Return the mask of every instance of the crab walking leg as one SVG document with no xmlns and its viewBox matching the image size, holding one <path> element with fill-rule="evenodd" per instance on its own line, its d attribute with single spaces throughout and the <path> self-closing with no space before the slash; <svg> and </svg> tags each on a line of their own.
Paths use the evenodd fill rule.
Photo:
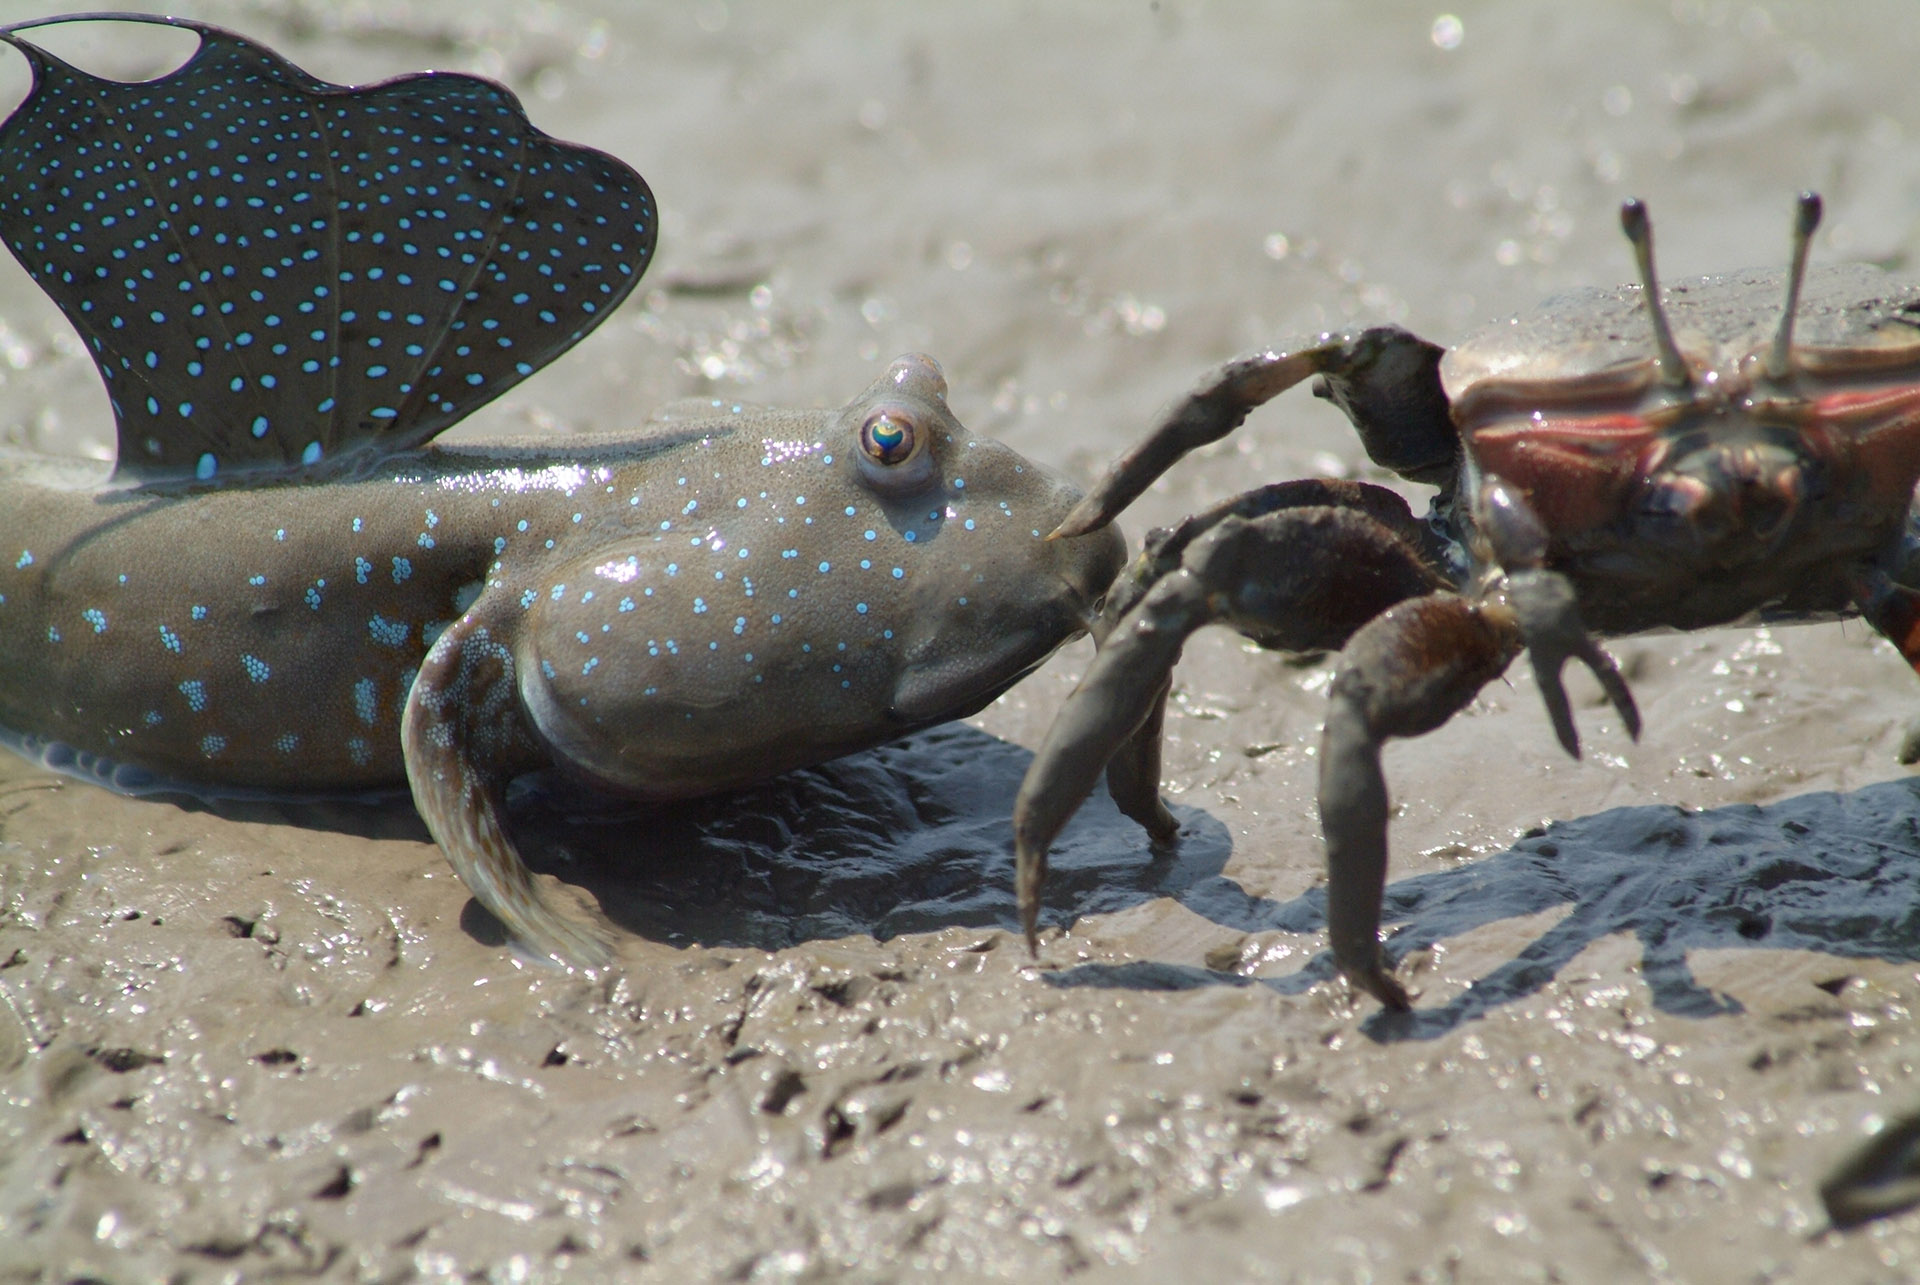
<svg viewBox="0 0 1920 1285">
<path fill-rule="evenodd" d="M 538 754 L 522 723 L 517 686 L 517 667 L 510 647 L 471 612 L 444 632 L 427 655 L 410 691 L 402 722 L 403 751 L 416 807 L 463 883 L 521 945 L 568 966 L 599 968 L 611 959 L 610 947 L 594 931 L 563 918 L 546 904 L 503 825 L 505 787 L 512 777 L 537 765 Z"/>
<path fill-rule="evenodd" d="M 1167 674 L 1149 700 L 1147 714 L 1106 764 L 1107 792 L 1122 813 L 1142 826 L 1155 846 L 1171 843 L 1178 835 L 1179 824 L 1159 795 L 1165 710 L 1171 690 L 1171 673 Z"/>
<path fill-rule="evenodd" d="M 1145 828 L 1154 844 L 1170 843 L 1177 835 L 1178 823 L 1159 797 L 1161 739 L 1167 699 L 1171 689 L 1171 674 L 1165 675 L 1148 703 L 1148 711 L 1131 735 L 1115 750 L 1107 764 L 1108 792 L 1121 812 Z M 1168 564 L 1148 550 L 1135 560 L 1110 586 L 1104 606 L 1089 628 L 1097 649 L 1104 648 L 1117 622 L 1125 617 L 1169 568 Z"/>
<path fill-rule="evenodd" d="M 1125 761 L 1117 788 L 1111 771 L 1108 781 L 1123 809 L 1158 837 L 1163 831 L 1143 817 L 1142 794 L 1153 789 L 1158 815 L 1159 713 L 1186 638 L 1206 624 L 1222 621 L 1268 648 L 1297 651 L 1341 646 L 1366 622 L 1398 602 L 1434 592 L 1441 578 L 1398 533 L 1361 510 L 1311 505 L 1269 513 L 1250 519 L 1231 514 L 1187 545 L 1177 569 L 1159 576 L 1138 603 L 1111 627 L 1086 674 L 1057 717 L 1021 784 L 1015 803 L 1016 881 L 1022 926 L 1033 944 L 1048 848 L 1116 754 Z M 1134 574 L 1147 575 L 1144 557 Z M 1167 813 L 1163 833 L 1174 828 Z"/>
<path fill-rule="evenodd" d="M 1920 590 L 1902 583 L 1877 566 L 1857 573 L 1850 580 L 1850 592 L 1864 620 L 1891 642 L 1914 671 L 1920 674 Z M 1920 761 L 1920 716 L 1909 720 L 1897 755 L 1899 763 L 1910 764 Z"/>
<path fill-rule="evenodd" d="M 1391 1009 L 1409 1008 L 1408 994 L 1390 974 L 1378 936 L 1388 857 L 1387 836 L 1389 801 L 1380 755 L 1387 738 L 1419 736 L 1440 726 L 1469 703 L 1481 688 L 1505 670 L 1523 645 L 1516 618 L 1503 602 L 1473 603 L 1447 592 L 1401 603 L 1358 631 L 1343 653 L 1341 667 L 1331 687 L 1320 752 L 1319 803 L 1328 864 L 1328 934 L 1335 961 L 1351 980 Z"/>
<path fill-rule="evenodd" d="M 1361 513 L 1386 527 L 1435 568 L 1429 589 L 1446 588 L 1445 578 L 1437 569 L 1445 554 L 1430 526 L 1415 519 L 1405 499 L 1395 492 L 1368 483 L 1333 479 L 1297 479 L 1258 487 L 1188 517 L 1171 528 L 1150 532 L 1143 552 L 1109 590 L 1106 609 L 1092 631 L 1102 647 L 1114 623 L 1132 610 L 1162 576 L 1179 569 L 1185 552 L 1193 542 L 1231 516 L 1252 520 L 1287 509 L 1342 508 Z M 1161 801 L 1158 792 L 1165 701 L 1172 685 L 1167 677 L 1146 718 L 1107 763 L 1108 791 L 1123 814 L 1142 825 L 1156 844 L 1170 842 L 1177 834 L 1178 824 Z M 1344 645 L 1354 626 L 1331 612 L 1297 612 L 1288 619 L 1287 637 L 1272 645 L 1298 650 L 1336 650 Z M 1326 628 L 1324 637 L 1312 634 L 1316 623 Z"/>
<path fill-rule="evenodd" d="M 1369 482 L 1309 477 L 1267 484 L 1223 501 L 1181 520 L 1172 527 L 1149 532 L 1141 559 L 1110 590 L 1109 602 L 1123 602 L 1122 611 L 1132 604 L 1122 596 L 1131 582 L 1172 570 L 1191 542 L 1230 516 L 1252 519 L 1287 509 L 1338 508 L 1361 512 L 1389 529 L 1435 568 L 1435 589 L 1448 585 L 1439 568 L 1445 564 L 1449 551 L 1430 523 L 1415 517 L 1404 496 Z M 1344 644 L 1345 634 L 1330 646 L 1335 649 Z"/>
<path fill-rule="evenodd" d="M 1040 888 L 1046 876 L 1048 848 L 1081 804 L 1113 757 L 1151 721 L 1157 724 L 1185 639 L 1214 618 L 1215 606 L 1198 577 L 1183 569 L 1159 581 L 1135 610 L 1117 625 L 1049 730 L 1016 795 L 1013 826 L 1016 850 L 1016 891 L 1022 928 L 1032 949 L 1036 949 Z M 1164 812 L 1158 798 L 1158 735 L 1151 754 L 1155 803 Z M 1137 749 L 1127 770 L 1136 776 L 1149 766 Z"/>
<path fill-rule="evenodd" d="M 1889 1121 L 1881 1130 L 1841 1162 L 1820 1184 L 1820 1195 L 1835 1228 L 1849 1229 L 1876 1218 L 1898 1213 L 1920 1203 L 1920 1173 L 1916 1173 L 1915 1158 L 1920 1146 L 1920 1115 L 1909 1115 Z"/>
<path fill-rule="evenodd" d="M 1889 640 L 1913 669 L 1920 673 L 1920 590 L 1900 583 L 1876 568 L 1857 574 L 1850 585 L 1851 592 L 1864 620 Z"/>
<path fill-rule="evenodd" d="M 1437 371 L 1442 349 L 1397 327 L 1377 327 L 1357 335 L 1322 335 L 1318 343 L 1291 351 L 1263 351 L 1227 362 L 1175 405 L 1148 436 L 1119 459 L 1052 534 L 1055 539 L 1084 534 L 1108 524 L 1186 453 L 1229 435 L 1255 408 L 1311 376 L 1325 377 L 1316 391 L 1341 407 L 1358 426 L 1371 459 L 1413 480 L 1438 482 L 1452 473 L 1457 449 Z"/>
</svg>

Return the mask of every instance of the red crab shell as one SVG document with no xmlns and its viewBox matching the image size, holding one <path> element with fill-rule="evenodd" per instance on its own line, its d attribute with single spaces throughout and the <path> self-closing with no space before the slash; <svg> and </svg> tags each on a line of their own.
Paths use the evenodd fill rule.
<svg viewBox="0 0 1920 1285">
<path fill-rule="evenodd" d="M 1702 573 L 1719 567 L 1745 575 L 1789 537 L 1812 557 L 1885 546 L 1905 519 L 1920 468 L 1920 285 L 1854 264 L 1809 272 L 1797 311 L 1790 363 L 1780 378 L 1767 373 L 1767 360 L 1786 290 L 1784 272 L 1761 270 L 1678 282 L 1663 291 L 1666 310 L 1692 382 L 1677 388 L 1658 366 L 1641 287 L 1575 291 L 1481 334 L 1445 354 L 1439 372 L 1477 483 L 1495 476 L 1523 498 L 1543 527 L 1559 560 L 1593 559 L 1609 547 L 1647 538 L 1646 517 L 1687 524 L 1692 543 L 1711 542 L 1711 549 L 1671 551 Z M 1705 481 L 1698 463 L 1707 451 L 1716 457 Z"/>
</svg>

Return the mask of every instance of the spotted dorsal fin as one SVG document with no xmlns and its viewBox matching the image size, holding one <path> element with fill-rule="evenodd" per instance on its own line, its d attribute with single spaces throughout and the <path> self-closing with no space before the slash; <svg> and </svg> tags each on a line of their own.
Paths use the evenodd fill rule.
<svg viewBox="0 0 1920 1285">
<path fill-rule="evenodd" d="M 0 237 L 82 335 L 105 381 L 118 427 L 118 476 L 136 482 L 364 468 L 386 454 L 423 443 L 566 351 L 622 302 L 648 265 L 657 231 L 652 195 L 638 174 L 610 155 L 553 140 L 531 125 L 514 94 L 490 80 L 433 72 L 350 89 L 316 80 L 266 48 L 213 25 L 127 14 L 195 31 L 201 46 L 177 71 L 143 84 L 107 80 L 71 66 L 21 38 L 27 22 L 0 31 L 32 64 L 32 90 L 0 130 Z"/>
</svg>

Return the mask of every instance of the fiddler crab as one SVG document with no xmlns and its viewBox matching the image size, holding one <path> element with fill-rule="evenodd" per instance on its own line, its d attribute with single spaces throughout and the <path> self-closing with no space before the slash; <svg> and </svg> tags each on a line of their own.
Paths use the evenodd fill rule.
<svg viewBox="0 0 1920 1285">
<path fill-rule="evenodd" d="M 1164 844 L 1179 827 L 1158 796 L 1161 724 L 1172 671 L 1187 637 L 1208 623 L 1226 624 L 1265 649 L 1341 652 L 1320 744 L 1318 796 L 1329 871 L 1327 920 L 1332 956 L 1342 972 L 1392 1010 L 1410 1006 L 1377 937 L 1388 858 L 1383 742 L 1437 729 L 1526 650 L 1559 741 L 1576 758 L 1580 744 L 1560 674 L 1570 658 L 1591 670 L 1631 738 L 1641 724 L 1628 684 L 1595 638 L 1652 630 L 1863 617 L 1920 669 L 1920 530 L 1910 517 L 1920 458 L 1920 286 L 1866 266 L 1806 267 L 1822 203 L 1810 192 L 1798 198 L 1790 268 L 1704 277 L 1659 289 L 1646 206 L 1630 199 L 1620 213 L 1642 284 L 1566 295 L 1448 350 L 1390 325 L 1240 357 L 1212 373 L 1112 468 L 1053 534 L 1065 538 L 1101 529 L 1187 451 L 1230 434 L 1254 408 L 1305 379 L 1350 417 L 1371 460 L 1407 480 L 1440 488 L 1424 521 L 1393 491 L 1360 481 L 1298 480 L 1262 486 L 1157 532 L 1108 597 L 1101 648 L 1032 762 L 1016 799 L 1017 894 L 1032 944 L 1048 848 L 1105 767 L 1116 804 Z"/>
</svg>

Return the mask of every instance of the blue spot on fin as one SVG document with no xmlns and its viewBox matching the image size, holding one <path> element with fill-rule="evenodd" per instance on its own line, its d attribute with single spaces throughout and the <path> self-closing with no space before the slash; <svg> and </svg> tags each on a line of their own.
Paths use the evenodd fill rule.
<svg viewBox="0 0 1920 1285">
<path fill-rule="evenodd" d="M 144 482 L 192 479 L 210 454 L 218 475 L 345 470 L 423 443 L 563 353 L 619 305 L 650 263 L 658 224 L 645 180 L 619 159 L 542 134 L 507 88 L 463 73 L 426 73 L 350 89 L 315 79 L 264 47 L 215 25 L 146 15 L 115 16 L 193 30 L 202 44 L 182 67 L 153 81 L 129 84 L 90 75 L 25 41 L 20 33 L 58 18 L 0 27 L 32 65 L 32 90 L 0 128 L 0 237 L 82 335 L 106 384 L 118 425 L 118 476 Z M 105 206 L 82 208 L 104 190 Z"/>
</svg>

